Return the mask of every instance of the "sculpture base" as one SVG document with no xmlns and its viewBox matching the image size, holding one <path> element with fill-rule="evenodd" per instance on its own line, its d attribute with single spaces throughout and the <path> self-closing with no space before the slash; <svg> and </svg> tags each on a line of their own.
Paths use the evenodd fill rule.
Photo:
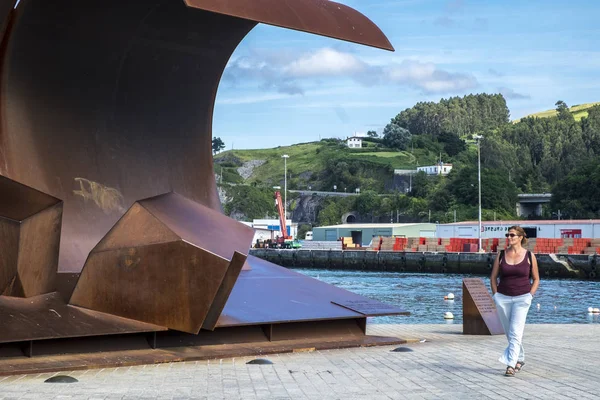
<svg viewBox="0 0 600 400">
<path fill-rule="evenodd" d="M 282 324 L 276 327 L 253 326 L 218 329 L 214 331 L 203 331 L 198 335 L 183 334 L 175 331 L 141 334 L 41 341 L 30 343 L 15 343 L 0 345 L 0 376 L 118 367 L 148 364 L 255 356 L 262 357 L 267 354 L 298 352 L 355 347 L 364 347 L 405 344 L 405 340 L 393 337 L 369 336 L 364 335 L 361 327 L 362 321 L 352 320 L 331 321 Z M 279 334 L 280 340 L 268 341 L 268 328 L 274 328 Z M 26 357 L 22 351 L 26 348 L 31 350 L 31 357 Z"/>
</svg>

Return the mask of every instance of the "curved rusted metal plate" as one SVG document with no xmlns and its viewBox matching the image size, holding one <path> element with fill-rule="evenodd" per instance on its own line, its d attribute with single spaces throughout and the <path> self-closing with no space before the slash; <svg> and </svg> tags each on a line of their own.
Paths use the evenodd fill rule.
<svg viewBox="0 0 600 400">
<path fill-rule="evenodd" d="M 64 201 L 63 225 L 60 243 L 59 272 L 80 272 L 89 253 L 135 201 L 173 191 L 215 210 L 221 210 L 213 171 L 211 143 L 213 106 L 221 75 L 233 51 L 246 34 L 255 26 L 255 22 L 186 7 L 183 2 L 138 0 L 91 0 L 84 2 L 73 0 L 22 0 L 12 20 L 10 37 L 2 55 L 2 83 L 0 95 L 0 174 Z"/>
<path fill-rule="evenodd" d="M 342 4 L 326 0 L 297 0 L 293 1 L 273 0 L 184 0 L 189 7 L 196 8 L 276 26 L 320 35 L 365 45 L 393 51 L 393 47 L 381 30 L 369 19 L 358 11 Z"/>
<path fill-rule="evenodd" d="M 243 38 L 259 21 L 386 48 L 388 41 L 370 21 L 348 7 L 318 0 L 278 1 L 272 0 L 192 2 L 189 7 L 180 1 L 120 0 L 22 0 L 11 18 L 10 33 L 2 49 L 0 105 L 0 174 L 64 201 L 63 227 L 60 241 L 59 272 L 80 272 L 87 255 L 135 201 L 173 191 L 215 210 L 221 210 L 214 177 L 211 146 L 214 102 L 222 73 L 232 53 Z"/>
</svg>

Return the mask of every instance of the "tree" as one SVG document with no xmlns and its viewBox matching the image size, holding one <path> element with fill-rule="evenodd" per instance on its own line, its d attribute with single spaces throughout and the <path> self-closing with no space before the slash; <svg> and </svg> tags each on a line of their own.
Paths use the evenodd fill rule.
<svg viewBox="0 0 600 400">
<path fill-rule="evenodd" d="M 565 102 L 561 100 L 560 100 L 555 103 L 557 114 L 558 112 L 558 119 L 561 120 L 573 120 L 574 118 Z"/>
<path fill-rule="evenodd" d="M 464 141 L 457 136 L 456 134 L 448 132 L 444 132 L 438 136 L 438 140 L 444 144 L 444 150 L 448 156 L 452 157 L 458 154 L 466 149 L 466 145 Z"/>
<path fill-rule="evenodd" d="M 581 120 L 582 132 L 582 137 L 589 156 L 593 156 L 600 157 L 600 105 L 596 105 L 588 110 L 588 117 Z"/>
<path fill-rule="evenodd" d="M 553 210 L 561 210 L 562 213 L 568 215 L 572 218 L 597 218 L 600 213 L 600 161 L 596 159 L 573 170 L 566 178 L 558 181 L 552 192 L 551 206 Z"/>
<path fill-rule="evenodd" d="M 432 179 L 430 179 L 424 171 L 420 171 L 414 175 L 413 174 L 412 181 L 412 189 L 410 193 L 412 197 L 426 198 L 428 196 L 434 185 L 433 184 Z"/>
<path fill-rule="evenodd" d="M 272 189 L 263 189 L 252 186 L 239 185 L 237 186 L 228 186 L 226 190 L 227 196 L 232 199 L 224 205 L 224 210 L 225 214 L 235 219 L 242 220 L 250 220 L 263 218 L 268 214 L 275 215 L 275 208 L 273 205 Z"/>
<path fill-rule="evenodd" d="M 367 133 L 368 137 L 375 138 L 377 138 L 379 136 L 376 131 L 370 130 Z"/>
<path fill-rule="evenodd" d="M 318 211 L 317 221 L 320 226 L 335 225 L 341 223 L 341 217 L 344 212 L 340 206 L 337 202 L 328 198 L 324 203 L 324 207 Z"/>
<path fill-rule="evenodd" d="M 388 147 L 400 150 L 405 150 L 408 146 L 410 142 L 411 138 L 410 132 L 406 129 L 399 126 L 392 122 L 387 125 L 384 129 L 383 134 L 383 138 L 384 144 Z"/>
<path fill-rule="evenodd" d="M 221 139 L 220 137 L 214 137 L 212 140 L 212 149 L 214 155 L 226 147 L 224 143 Z"/>
<path fill-rule="evenodd" d="M 363 218 L 370 215 L 375 215 L 380 212 L 381 202 L 381 198 L 373 191 L 365 191 L 355 198 L 354 204 L 354 208 Z"/>
</svg>

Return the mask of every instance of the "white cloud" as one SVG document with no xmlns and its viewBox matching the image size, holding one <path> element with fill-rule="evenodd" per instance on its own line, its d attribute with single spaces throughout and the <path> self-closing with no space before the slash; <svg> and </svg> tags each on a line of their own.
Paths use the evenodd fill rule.
<svg viewBox="0 0 600 400">
<path fill-rule="evenodd" d="M 353 55 L 348 53 L 344 53 L 330 48 L 323 48 L 314 53 L 305 55 L 294 61 L 285 67 L 283 72 L 291 77 L 336 76 L 342 74 L 351 75 L 362 72 L 368 68 L 368 65 Z"/>
<path fill-rule="evenodd" d="M 386 68 L 387 76 L 391 82 L 415 87 L 427 92 L 433 92 L 438 93 L 458 91 L 474 88 L 478 86 L 478 81 L 472 74 L 454 73 L 438 69 L 433 63 L 422 63 L 418 61 L 410 60 L 405 60 L 400 64 Z"/>
<path fill-rule="evenodd" d="M 415 89 L 425 93 L 455 93 L 474 88 L 480 84 L 472 74 L 452 72 L 441 69 L 433 63 L 406 59 L 398 63 L 366 62 L 357 55 L 331 48 L 322 48 L 291 59 L 288 53 L 280 57 L 264 54 L 241 57 L 228 63 L 223 80 L 234 85 L 242 83 L 247 86 L 249 82 L 256 82 L 260 88 L 288 95 L 305 94 L 307 87 L 324 85 L 324 81 L 330 82 L 350 79 L 366 87 L 394 84 Z"/>
</svg>

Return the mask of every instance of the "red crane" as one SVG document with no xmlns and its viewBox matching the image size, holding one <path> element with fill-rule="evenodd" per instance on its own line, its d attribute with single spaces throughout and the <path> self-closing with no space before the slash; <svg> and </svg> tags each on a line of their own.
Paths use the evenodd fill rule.
<svg viewBox="0 0 600 400">
<path fill-rule="evenodd" d="M 287 235 L 286 219 L 284 213 L 283 203 L 281 197 L 280 191 L 275 191 L 274 196 L 275 202 L 275 206 L 278 212 L 279 216 L 280 225 L 280 229 L 282 233 L 282 237 L 280 238 L 282 244 L 286 239 L 291 239 L 291 236 Z"/>
</svg>

